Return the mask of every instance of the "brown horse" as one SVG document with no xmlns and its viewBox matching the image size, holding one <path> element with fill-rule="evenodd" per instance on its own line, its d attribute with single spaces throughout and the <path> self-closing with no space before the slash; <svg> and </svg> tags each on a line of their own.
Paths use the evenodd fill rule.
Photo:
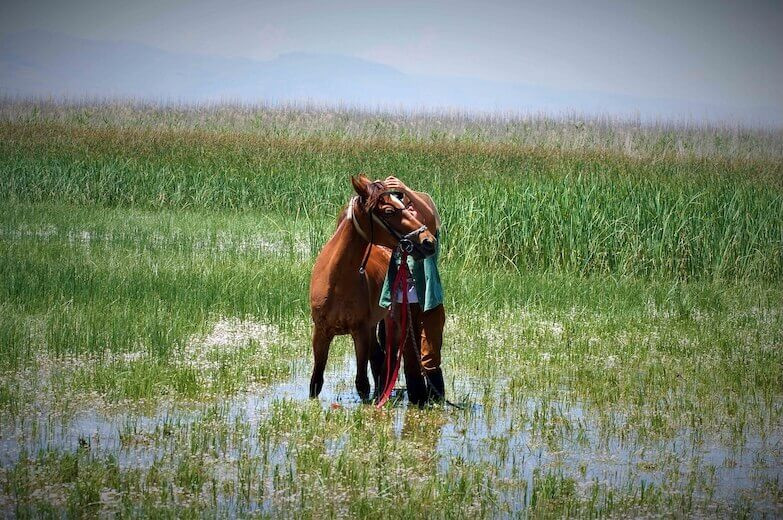
<svg viewBox="0 0 783 520">
<path fill-rule="evenodd" d="M 314 326 L 312 341 L 314 365 L 310 383 L 310 398 L 318 397 L 323 385 L 323 376 L 332 339 L 337 335 L 351 334 L 354 343 L 357 366 L 356 388 L 363 401 L 369 398 L 370 386 L 367 374 L 367 366 L 372 353 L 372 370 L 377 393 L 383 361 L 375 337 L 375 328 L 389 311 L 378 305 L 381 290 L 390 260 L 391 250 L 402 244 L 409 249 L 415 258 L 421 258 L 434 254 L 437 238 L 379 181 L 372 182 L 361 174 L 358 178 L 350 177 L 357 196 L 353 198 L 341 213 L 336 231 L 317 257 L 312 274 L 310 288 L 311 314 Z M 370 243 L 382 247 L 369 247 Z"/>
</svg>

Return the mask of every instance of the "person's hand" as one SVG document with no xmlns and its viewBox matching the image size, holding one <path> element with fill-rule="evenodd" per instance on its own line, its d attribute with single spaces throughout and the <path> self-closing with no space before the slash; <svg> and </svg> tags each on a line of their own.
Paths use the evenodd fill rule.
<svg viewBox="0 0 783 520">
<path fill-rule="evenodd" d="M 408 187 L 399 179 L 393 176 L 390 176 L 385 179 L 384 183 L 387 189 L 393 191 L 400 191 L 407 195 L 409 191 Z"/>
</svg>

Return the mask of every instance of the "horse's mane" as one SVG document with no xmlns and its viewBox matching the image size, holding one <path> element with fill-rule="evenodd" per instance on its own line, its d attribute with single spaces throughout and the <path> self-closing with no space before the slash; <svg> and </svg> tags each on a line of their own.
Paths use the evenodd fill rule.
<svg viewBox="0 0 783 520">
<path fill-rule="evenodd" d="M 347 215 L 348 204 L 344 204 L 338 214 L 337 221 L 337 226 L 335 227 L 339 227 L 340 225 L 345 219 Z"/>
</svg>

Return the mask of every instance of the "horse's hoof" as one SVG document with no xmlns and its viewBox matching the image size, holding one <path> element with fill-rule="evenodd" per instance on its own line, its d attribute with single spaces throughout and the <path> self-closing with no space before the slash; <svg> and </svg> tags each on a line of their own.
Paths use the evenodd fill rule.
<svg viewBox="0 0 783 520">
<path fill-rule="evenodd" d="M 320 393 L 321 389 L 322 389 L 323 383 L 322 381 L 319 385 L 318 382 L 311 382 L 309 389 L 309 397 L 312 399 L 316 399 Z"/>
</svg>

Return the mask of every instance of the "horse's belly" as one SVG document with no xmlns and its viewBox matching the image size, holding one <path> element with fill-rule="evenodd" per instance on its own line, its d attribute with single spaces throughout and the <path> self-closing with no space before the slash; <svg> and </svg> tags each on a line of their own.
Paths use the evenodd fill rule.
<svg viewBox="0 0 783 520">
<path fill-rule="evenodd" d="M 330 330 L 336 334 L 347 334 L 355 330 L 361 330 L 373 325 L 382 319 L 387 311 L 376 304 L 371 306 L 367 294 L 351 296 L 330 295 L 320 298 L 311 298 L 311 315 L 314 323 Z M 360 304 L 360 299 L 365 302 Z"/>
<path fill-rule="evenodd" d="M 324 300 L 323 304 L 311 307 L 311 314 L 314 322 L 319 323 L 328 323 L 335 327 L 347 330 L 351 330 L 360 323 L 370 319 L 370 314 L 365 307 L 352 306 L 349 302 L 339 298 Z"/>
</svg>

